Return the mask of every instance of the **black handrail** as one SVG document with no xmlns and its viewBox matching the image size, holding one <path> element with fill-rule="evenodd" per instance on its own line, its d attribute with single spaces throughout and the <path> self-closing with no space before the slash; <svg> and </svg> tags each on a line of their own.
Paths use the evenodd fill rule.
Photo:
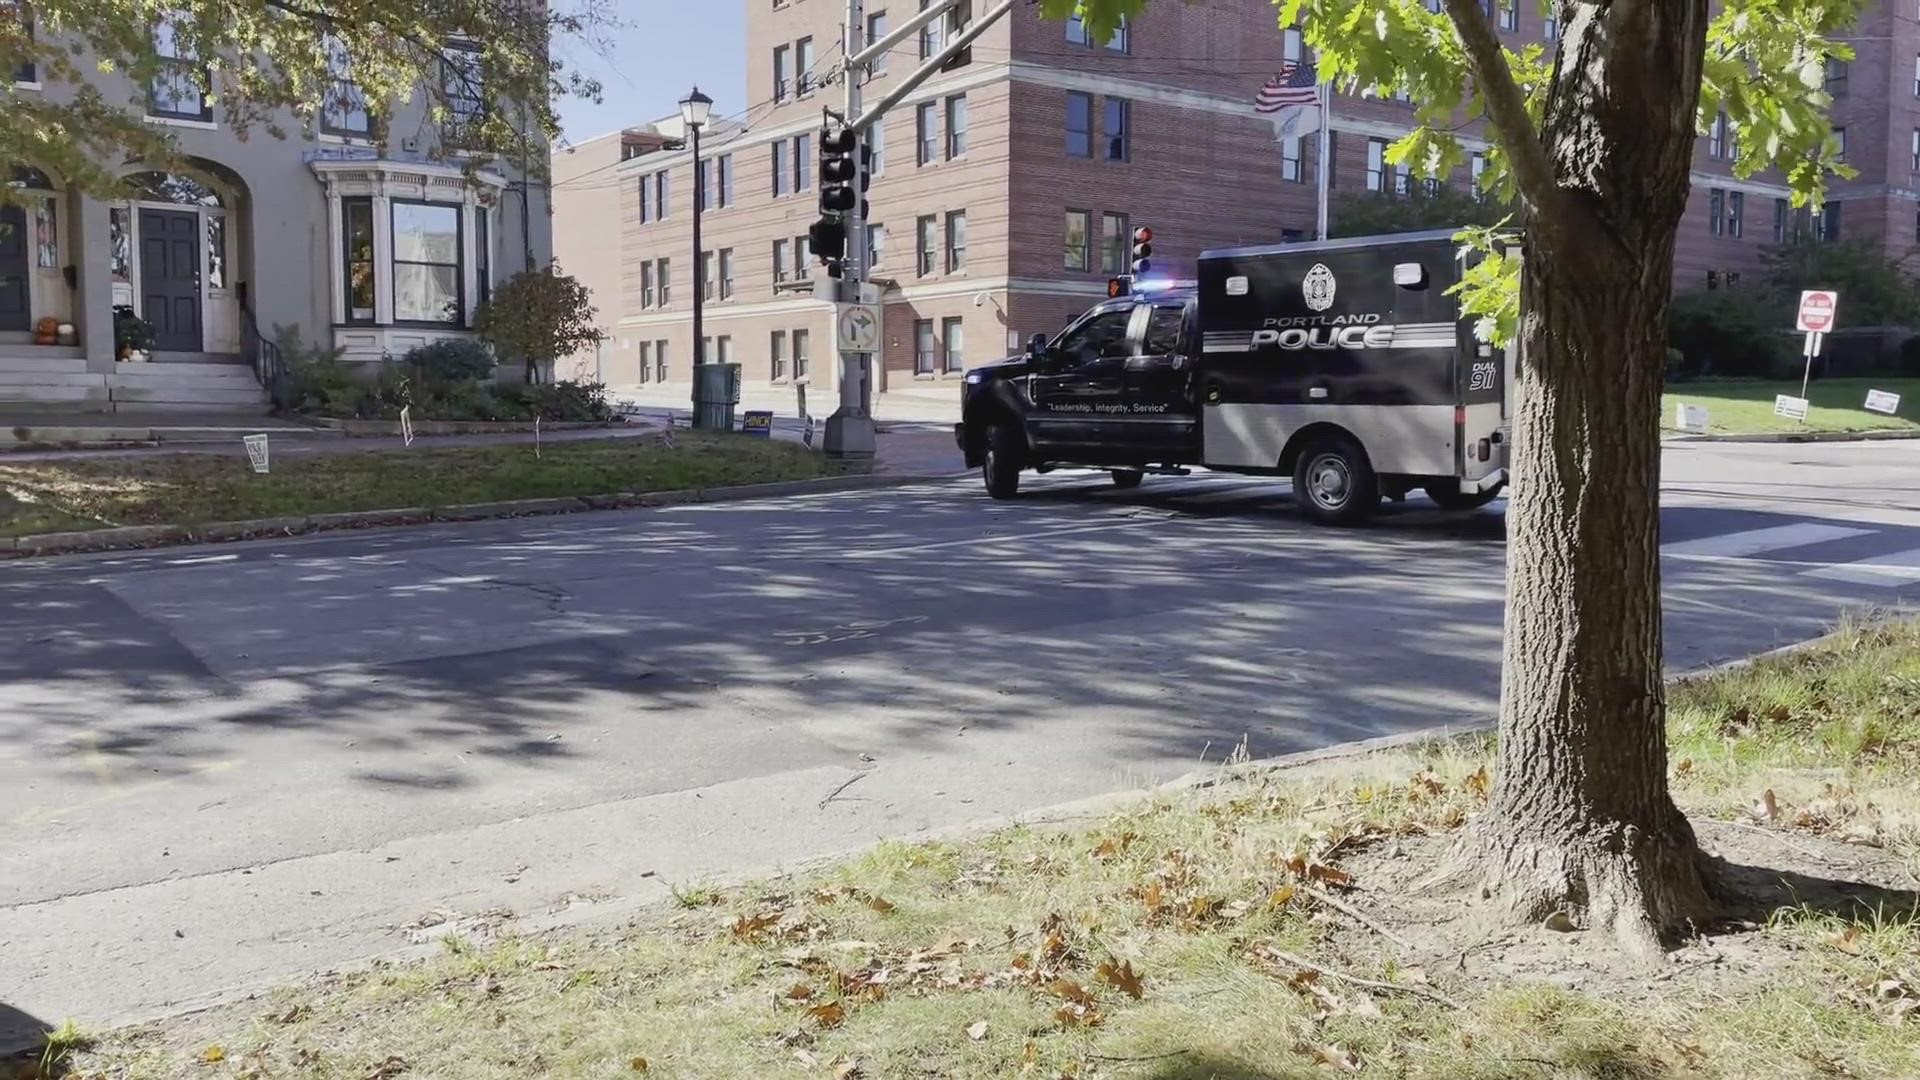
<svg viewBox="0 0 1920 1080">
<path fill-rule="evenodd" d="M 262 334 L 249 301 L 247 285 L 243 282 L 238 285 L 237 292 L 242 319 L 242 355 L 253 367 L 258 381 L 267 390 L 275 408 L 284 408 L 289 384 L 289 367 L 279 346 Z"/>
</svg>

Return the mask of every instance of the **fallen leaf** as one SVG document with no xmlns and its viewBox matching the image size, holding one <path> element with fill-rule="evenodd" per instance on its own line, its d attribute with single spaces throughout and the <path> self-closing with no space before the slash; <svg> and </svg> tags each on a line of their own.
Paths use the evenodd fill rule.
<svg viewBox="0 0 1920 1080">
<path fill-rule="evenodd" d="M 1862 955 L 1864 948 L 1860 941 L 1861 933 L 1858 926 L 1848 926 L 1845 930 L 1829 938 L 1829 943 L 1837 949 L 1850 955 Z"/>
<path fill-rule="evenodd" d="M 1684 758 L 1675 764 L 1675 772 L 1679 775 L 1685 775 L 1691 772 L 1694 764 L 1691 758 Z"/>
<path fill-rule="evenodd" d="M 1063 1026 L 1097 1026 L 1104 1018 L 1097 1010 L 1088 1005 L 1076 1002 L 1070 1002 L 1055 1011 L 1054 1019 Z"/>
<path fill-rule="evenodd" d="M 740 916 L 732 925 L 731 929 L 734 936 L 743 939 L 757 937 L 765 931 L 779 923 L 783 915 L 779 912 L 762 912 L 751 916 Z"/>
<path fill-rule="evenodd" d="M 650 1065 L 647 1058 L 642 1057 L 635 1057 L 631 1059 L 629 1066 L 630 1071 L 641 1072 L 645 1072 L 649 1071 Z"/>
<path fill-rule="evenodd" d="M 1460 1046 L 1465 1050 L 1472 1050 L 1474 1046 L 1474 1036 L 1469 1032 L 1461 1032 L 1459 1038 Z"/>
<path fill-rule="evenodd" d="M 1491 784 L 1489 773 L 1483 765 L 1474 773 L 1465 778 L 1463 785 L 1473 794 L 1483 798 L 1489 793 Z"/>
<path fill-rule="evenodd" d="M 1165 906 L 1162 888 L 1158 882 L 1152 882 L 1142 896 L 1142 902 L 1146 909 L 1149 918 L 1157 918 L 1163 913 Z"/>
<path fill-rule="evenodd" d="M 286 1025 L 299 1022 L 307 1018 L 310 1014 L 310 1008 L 303 1004 L 297 1004 L 280 1013 L 269 1018 L 275 1023 Z"/>
<path fill-rule="evenodd" d="M 1769 718 L 1778 723 L 1787 723 L 1791 718 L 1791 710 L 1785 703 L 1774 707 L 1768 714 Z"/>
<path fill-rule="evenodd" d="M 1339 1044 L 1326 1045 L 1313 1044 L 1308 1046 L 1307 1050 L 1317 1063 L 1340 1071 L 1351 1072 L 1361 1072 L 1364 1064 L 1358 1055 Z"/>
<path fill-rule="evenodd" d="M 818 1065 L 818 1057 L 811 1052 L 805 1049 L 795 1050 L 793 1056 L 798 1061 L 806 1068 L 811 1069 Z"/>
<path fill-rule="evenodd" d="M 872 910 L 881 914 L 889 914 L 896 910 L 896 905 L 879 896 L 867 895 L 862 898 L 864 903 Z"/>
<path fill-rule="evenodd" d="M 835 1067 L 833 1074 L 834 1080 L 855 1080 L 862 1075 L 860 1064 L 856 1058 L 842 1063 Z"/>
<path fill-rule="evenodd" d="M 206 1047 L 199 1056 L 200 1062 L 204 1064 L 216 1064 L 226 1060 L 226 1054 L 222 1046 L 217 1044 Z"/>
<path fill-rule="evenodd" d="M 1115 987 L 1136 1000 L 1141 1000 L 1143 996 L 1143 986 L 1141 977 L 1132 969 L 1130 961 L 1123 961 L 1117 968 L 1110 962 L 1100 964 L 1095 974 L 1099 980 Z"/>
<path fill-rule="evenodd" d="M 1771 822 L 1779 817 L 1779 808 L 1774 791 L 1770 788 L 1765 790 L 1762 794 L 1749 809 L 1752 816 L 1759 820 Z"/>
<path fill-rule="evenodd" d="M 409 1069 L 405 1059 L 397 1055 L 393 1055 L 372 1067 L 362 1080 L 389 1080 L 404 1073 Z"/>
<path fill-rule="evenodd" d="M 1323 864 L 1315 863 L 1308 866 L 1308 875 L 1314 879 L 1329 885 L 1340 887 L 1347 887 L 1352 885 L 1353 879 L 1351 875 L 1344 871 Z"/>
<path fill-rule="evenodd" d="M 1267 901 L 1268 906 L 1277 908 L 1284 906 L 1291 901 L 1296 894 L 1296 888 L 1291 884 L 1283 884 L 1270 895 Z"/>
<path fill-rule="evenodd" d="M 970 1025 L 966 1030 L 969 1039 L 976 1042 L 985 1040 L 989 1032 L 989 1023 L 983 1020 Z"/>
<path fill-rule="evenodd" d="M 1094 997 L 1079 984 L 1070 979 L 1057 979 L 1049 985 L 1049 990 L 1055 994 L 1070 1001 L 1084 1005 L 1091 1005 L 1095 1003 Z"/>
<path fill-rule="evenodd" d="M 815 994 L 814 988 L 804 983 L 796 983 L 785 992 L 785 998 L 792 1001 L 803 1001 L 810 1000 Z"/>
<path fill-rule="evenodd" d="M 845 1020 L 845 1009 L 838 1003 L 829 1002 L 824 1004 L 812 1007 L 809 1011 L 822 1028 L 833 1028 L 838 1026 Z"/>
</svg>

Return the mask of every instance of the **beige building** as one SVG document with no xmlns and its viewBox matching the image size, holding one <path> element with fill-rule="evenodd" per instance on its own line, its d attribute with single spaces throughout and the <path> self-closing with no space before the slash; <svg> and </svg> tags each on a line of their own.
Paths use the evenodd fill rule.
<svg viewBox="0 0 1920 1080">
<path fill-rule="evenodd" d="M 880 417 L 951 413 L 965 368 L 1016 352 L 1031 333 L 1052 331 L 1105 294 L 1108 277 L 1125 271 L 1132 228 L 1154 229 L 1157 271 L 1186 278 L 1204 248 L 1309 238 L 1314 227 L 1317 139 L 1282 139 L 1252 104 L 1262 84 L 1303 53 L 1299 31 L 1279 29 L 1269 0 L 1198 0 L 1154 5 L 1110 42 L 1094 43 L 1077 23 L 1041 20 L 1036 5 L 1020 3 L 973 46 L 967 62 L 927 80 L 887 116 L 871 142 L 877 164 L 870 194 L 875 281 L 882 286 L 885 320 L 875 408 Z M 810 412 L 831 412 L 835 369 L 829 306 L 813 298 L 805 235 L 818 214 L 816 157 L 824 105 L 838 109 L 841 0 L 747 0 L 748 102 L 716 104 L 730 126 L 704 140 L 705 185 L 695 184 L 690 152 L 662 139 L 643 150 L 596 149 L 598 164 L 579 164 L 610 184 L 557 182 L 556 250 L 563 264 L 606 278 L 617 237 L 619 285 L 595 288 L 611 338 L 598 358 L 600 375 L 626 398 L 685 409 L 690 393 L 692 289 L 703 289 L 708 357 L 742 363 L 746 404 L 793 411 L 796 382 L 811 380 Z M 1756 271 L 1786 187 L 1775 179 L 1734 180 L 1726 137 L 1702 138 L 1678 263 L 1683 288 L 1728 271 Z M 1414 181 L 1385 162 L 1385 148 L 1411 126 L 1412 103 L 1389 97 L 1336 96 L 1330 173 L 1334 192 L 1406 192 Z M 940 27 L 898 48 L 865 90 L 872 103 L 953 30 Z M 1529 3 L 1497 6 L 1496 26 L 1516 46 L 1557 32 Z M 867 0 L 869 41 L 919 6 L 905 0 Z M 702 254 L 692 252 L 692 199 L 705 187 Z M 1453 181 L 1464 186 L 1479 166 L 1479 154 Z M 608 139 L 661 134 L 660 124 Z"/>
</svg>

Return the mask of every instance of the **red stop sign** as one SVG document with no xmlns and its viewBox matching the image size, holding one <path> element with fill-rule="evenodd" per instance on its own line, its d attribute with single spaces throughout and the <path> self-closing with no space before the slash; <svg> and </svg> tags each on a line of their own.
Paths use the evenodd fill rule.
<svg viewBox="0 0 1920 1080">
<path fill-rule="evenodd" d="M 1830 291 L 1809 290 L 1802 293 L 1797 320 L 1797 330 L 1807 333 L 1826 333 L 1834 327 L 1837 304 L 1837 293 Z"/>
</svg>

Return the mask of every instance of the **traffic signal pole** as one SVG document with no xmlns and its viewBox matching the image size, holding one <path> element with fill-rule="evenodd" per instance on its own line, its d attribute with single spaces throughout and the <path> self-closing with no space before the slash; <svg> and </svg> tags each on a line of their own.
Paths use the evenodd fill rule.
<svg viewBox="0 0 1920 1080">
<path fill-rule="evenodd" d="M 837 261 L 838 274 L 824 277 L 817 288 L 834 302 L 836 348 L 839 365 L 839 405 L 826 421 L 824 449 L 830 460 L 861 461 L 872 459 L 876 440 L 871 408 L 876 353 L 842 349 L 839 315 L 847 304 L 878 303 L 868 285 L 865 189 L 869 163 L 865 148 L 867 131 L 898 103 L 967 48 L 1013 6 L 1014 0 L 1004 0 L 981 18 L 975 20 L 872 107 L 863 113 L 861 87 L 873 61 L 935 20 L 947 17 L 959 0 L 935 0 L 879 42 L 863 42 L 865 23 L 863 0 L 847 0 L 843 28 L 844 73 L 844 110 L 838 119 L 842 130 L 851 133 L 855 166 L 852 208 L 836 213 L 828 211 L 816 227 L 837 225 L 846 245 L 841 258 L 822 257 L 831 266 Z M 828 155 L 821 153 L 822 199 L 826 200 Z"/>
</svg>

